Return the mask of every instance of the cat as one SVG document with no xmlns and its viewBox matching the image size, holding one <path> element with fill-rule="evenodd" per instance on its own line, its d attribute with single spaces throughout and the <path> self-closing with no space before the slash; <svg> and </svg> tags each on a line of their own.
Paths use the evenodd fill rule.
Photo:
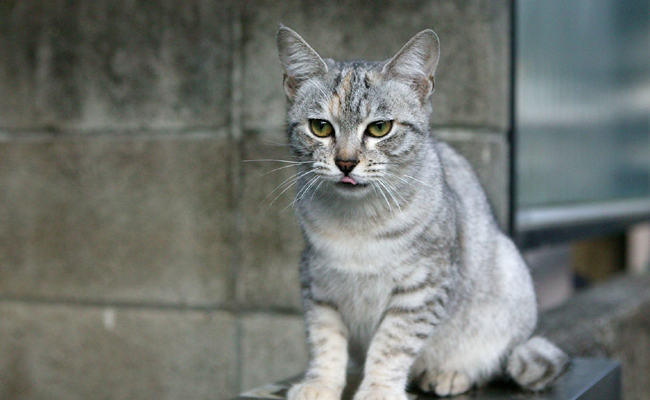
<svg viewBox="0 0 650 400">
<path fill-rule="evenodd" d="M 306 243 L 299 270 L 310 360 L 304 379 L 289 390 L 288 400 L 340 400 L 346 381 L 346 369 L 349 363 L 363 367 L 363 377 L 353 400 L 407 400 L 406 388 L 409 383 L 440 396 L 457 395 L 500 375 L 507 375 L 524 388 L 537 391 L 546 387 L 569 365 L 568 355 L 546 339 L 531 336 L 536 323 L 536 302 L 530 273 L 515 245 L 497 226 L 485 194 L 469 163 L 448 145 L 435 139 L 429 132 L 430 102 L 439 55 L 439 39 L 433 30 L 424 30 L 413 37 L 393 58 L 383 62 L 365 61 L 340 62 L 321 58 L 298 33 L 282 25 L 277 34 L 277 46 L 284 73 L 284 89 L 288 100 L 287 131 L 289 146 L 299 168 L 295 209 Z"/>
</svg>

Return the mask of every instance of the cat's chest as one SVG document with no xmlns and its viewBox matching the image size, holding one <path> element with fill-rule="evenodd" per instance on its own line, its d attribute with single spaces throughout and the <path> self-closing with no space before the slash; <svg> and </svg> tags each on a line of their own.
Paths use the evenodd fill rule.
<svg viewBox="0 0 650 400">
<path fill-rule="evenodd" d="M 393 280 L 383 275 L 371 275 L 360 273 L 319 270 L 315 275 L 315 280 L 312 284 L 312 290 L 315 297 L 335 304 L 349 332 L 350 345 L 349 349 L 353 357 L 361 357 L 367 350 L 367 346 L 381 321 L 390 299 L 394 284 Z"/>
<path fill-rule="evenodd" d="M 356 273 L 386 273 L 392 270 L 402 262 L 404 257 L 404 245 L 398 242 L 379 238 L 371 232 L 363 231 L 355 231 L 354 229 L 342 230 L 331 229 L 312 232 L 309 237 L 312 245 L 326 262 L 329 268 Z"/>
</svg>

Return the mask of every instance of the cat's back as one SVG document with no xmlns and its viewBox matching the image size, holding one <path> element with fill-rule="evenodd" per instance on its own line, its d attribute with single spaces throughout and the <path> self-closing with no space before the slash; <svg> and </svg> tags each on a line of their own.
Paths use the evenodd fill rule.
<svg viewBox="0 0 650 400">
<path fill-rule="evenodd" d="M 459 213 L 461 220 L 471 220 L 475 224 L 479 223 L 482 230 L 488 231 L 498 230 L 491 207 L 481 184 L 473 168 L 468 160 L 447 143 L 438 140 L 435 144 L 438 152 L 444 173 L 446 183 L 454 196 L 454 200 L 460 205 Z"/>
</svg>

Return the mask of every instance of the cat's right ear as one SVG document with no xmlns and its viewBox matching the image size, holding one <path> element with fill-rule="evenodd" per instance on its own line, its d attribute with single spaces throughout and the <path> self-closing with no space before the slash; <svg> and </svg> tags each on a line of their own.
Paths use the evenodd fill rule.
<svg viewBox="0 0 650 400">
<path fill-rule="evenodd" d="M 284 70 L 284 88 L 289 101 L 293 100 L 300 86 L 307 80 L 316 76 L 321 76 L 327 73 L 328 69 L 326 64 L 322 59 L 303 38 L 294 31 L 284 25 L 280 25 L 276 39 L 279 56 Z"/>
</svg>

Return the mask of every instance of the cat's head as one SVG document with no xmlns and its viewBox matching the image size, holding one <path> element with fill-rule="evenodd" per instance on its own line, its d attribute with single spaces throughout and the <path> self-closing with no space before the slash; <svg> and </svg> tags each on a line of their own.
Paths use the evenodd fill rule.
<svg viewBox="0 0 650 400">
<path fill-rule="evenodd" d="M 321 58 L 295 31 L 281 25 L 277 35 L 277 45 L 284 72 L 284 87 L 289 103 L 287 123 L 290 146 L 294 154 L 307 165 L 315 181 L 323 181 L 329 189 L 341 194 L 358 197 L 371 193 L 390 191 L 390 187 L 402 186 L 404 170 L 417 162 L 419 149 L 428 136 L 430 109 L 430 97 L 434 88 L 434 74 L 439 58 L 439 43 L 437 35 L 431 30 L 425 30 L 417 34 L 392 58 L 386 61 L 364 61 L 342 62 Z"/>
</svg>

